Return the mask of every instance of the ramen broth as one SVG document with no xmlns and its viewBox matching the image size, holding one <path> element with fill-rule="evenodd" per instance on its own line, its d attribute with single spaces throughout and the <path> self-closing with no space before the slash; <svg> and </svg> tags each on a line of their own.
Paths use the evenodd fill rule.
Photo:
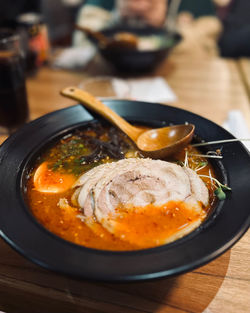
<svg viewBox="0 0 250 313">
<path fill-rule="evenodd" d="M 125 135 L 115 128 L 95 123 L 84 129 L 73 133 L 62 138 L 40 156 L 30 173 L 27 185 L 27 202 L 34 216 L 48 230 L 66 240 L 87 247 L 109 250 L 137 250 L 138 246 L 120 239 L 113 235 L 100 225 L 96 225 L 95 231 L 88 227 L 84 221 L 82 213 L 79 207 L 72 203 L 71 199 L 74 189 L 70 187 L 80 175 L 99 165 L 125 158 L 136 157 L 141 157 L 135 146 Z M 135 216 L 135 213 L 122 216 L 124 225 L 134 223 L 135 234 L 141 241 L 145 232 L 149 235 L 142 247 L 146 248 L 158 245 L 150 240 L 150 236 L 161 228 L 167 227 L 167 231 L 170 236 L 185 226 L 201 217 L 187 209 L 182 204 L 175 201 L 171 201 L 165 205 L 164 209 L 169 214 L 162 214 L 162 209 L 158 208 L 159 215 L 153 213 L 153 206 L 146 209 L 146 213 Z M 188 166 L 193 170 L 200 168 L 197 173 L 208 176 L 215 176 L 213 168 L 205 158 L 193 156 L 188 158 Z M 205 177 L 201 177 L 209 190 L 209 205 L 204 208 L 205 215 L 201 216 L 203 221 L 209 213 L 215 201 L 214 192 L 215 188 L 210 179 Z M 196 154 L 200 152 L 191 146 L 172 157 L 169 161 L 184 164 L 186 151 L 190 154 Z M 39 180 L 35 177 L 38 168 L 46 174 L 39 176 Z M 67 205 L 59 205 L 63 200 Z M 151 218 L 151 224 L 147 223 Z"/>
</svg>

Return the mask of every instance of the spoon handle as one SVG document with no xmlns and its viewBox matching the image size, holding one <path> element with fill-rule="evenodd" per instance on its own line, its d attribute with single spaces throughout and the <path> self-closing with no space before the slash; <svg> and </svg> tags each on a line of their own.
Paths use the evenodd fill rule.
<svg viewBox="0 0 250 313">
<path fill-rule="evenodd" d="M 66 97 L 79 101 L 86 107 L 94 111 L 102 116 L 120 129 L 126 134 L 134 141 L 136 141 L 138 137 L 144 130 L 133 126 L 124 119 L 102 103 L 102 102 L 87 92 L 75 87 L 67 87 L 61 91 L 61 94 Z"/>
<path fill-rule="evenodd" d="M 94 31 L 86 27 L 81 26 L 77 25 L 75 25 L 75 28 L 78 30 L 83 32 L 87 35 L 93 39 L 97 40 L 98 42 L 104 46 L 106 46 L 108 44 L 109 40 L 109 38 L 108 38 L 100 32 L 96 31 Z"/>
</svg>

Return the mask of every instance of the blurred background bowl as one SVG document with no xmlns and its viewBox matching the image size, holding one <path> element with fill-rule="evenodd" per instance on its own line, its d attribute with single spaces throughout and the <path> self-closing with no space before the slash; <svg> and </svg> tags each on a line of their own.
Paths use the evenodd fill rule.
<svg viewBox="0 0 250 313">
<path fill-rule="evenodd" d="M 152 70 L 157 65 L 166 57 L 173 47 L 174 47 L 181 41 L 181 34 L 169 32 L 165 29 L 147 28 L 137 28 L 115 27 L 102 31 L 102 33 L 108 37 L 112 37 L 119 33 L 127 32 L 134 34 L 138 37 L 138 44 L 140 46 L 136 49 L 130 49 L 115 47 L 104 47 L 98 46 L 99 51 L 103 58 L 115 67 L 119 71 L 133 73 Z"/>
</svg>

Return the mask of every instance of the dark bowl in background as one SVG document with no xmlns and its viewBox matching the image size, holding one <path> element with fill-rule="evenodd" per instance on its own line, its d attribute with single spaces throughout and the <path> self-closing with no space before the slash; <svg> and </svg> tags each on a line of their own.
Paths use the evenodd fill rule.
<svg viewBox="0 0 250 313">
<path fill-rule="evenodd" d="M 107 48 L 98 46 L 98 49 L 102 57 L 116 69 L 121 72 L 127 72 L 131 73 L 151 71 L 162 61 L 166 58 L 171 49 L 179 43 L 181 39 L 181 35 L 177 33 L 169 33 L 166 29 L 150 28 L 152 27 L 142 28 L 114 27 L 102 31 L 102 33 L 108 37 L 113 37 L 116 33 L 125 32 L 129 32 L 138 36 L 150 36 L 154 35 L 159 36 L 162 41 L 162 46 L 159 47 L 153 50 L 142 50 L 116 49 L 107 47 Z"/>
</svg>

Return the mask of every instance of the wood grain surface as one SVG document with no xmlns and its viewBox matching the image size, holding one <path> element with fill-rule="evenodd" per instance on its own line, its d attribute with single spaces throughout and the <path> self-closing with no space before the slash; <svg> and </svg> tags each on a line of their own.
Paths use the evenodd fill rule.
<svg viewBox="0 0 250 313">
<path fill-rule="evenodd" d="M 239 70 L 242 76 L 243 82 L 246 88 L 249 97 L 250 99 L 250 59 L 248 58 L 241 58 L 238 62 L 238 64 Z"/>
<path fill-rule="evenodd" d="M 85 312 L 89 313 L 104 312 L 127 313 L 146 312 L 169 313 L 245 313 L 250 312 L 250 233 L 249 230 L 234 247 L 212 262 L 192 272 L 172 278 L 149 282 L 122 284 L 96 283 L 74 279 L 45 270 L 22 257 L 7 245 L 4 241 L 0 239 L 0 310 L 7 312 L 40 312 Z M 239 67 L 235 61 L 217 58 L 197 59 L 189 59 L 173 55 L 148 76 L 163 76 L 177 95 L 179 100 L 173 105 L 199 114 L 221 124 L 226 118 L 229 110 L 238 109 L 242 111 L 250 126 L 250 114 L 248 94 L 240 72 Z M 73 101 L 61 97 L 58 92 L 65 87 L 78 84 L 89 77 L 105 75 L 118 75 L 105 64 L 98 57 L 84 71 L 75 73 L 42 68 L 34 78 L 29 78 L 27 83 L 31 120 L 46 113 L 72 105 Z M 6 137 L 1 136 L 1 142 Z"/>
</svg>

